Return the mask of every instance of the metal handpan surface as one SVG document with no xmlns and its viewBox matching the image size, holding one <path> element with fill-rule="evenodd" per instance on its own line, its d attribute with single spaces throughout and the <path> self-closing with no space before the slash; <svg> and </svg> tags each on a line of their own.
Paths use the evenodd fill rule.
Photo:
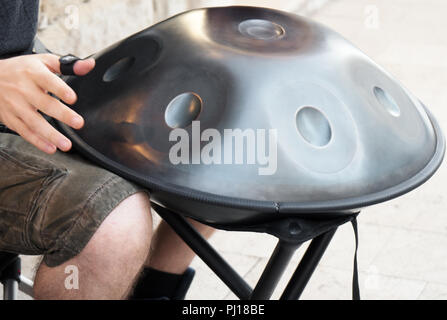
<svg viewBox="0 0 447 320">
<path fill-rule="evenodd" d="M 96 68 L 86 77 L 69 77 L 65 80 L 77 93 L 79 98 L 73 108 L 86 119 L 84 129 L 76 131 L 59 122 L 60 129 L 71 138 L 78 149 L 101 165 L 151 189 L 153 201 L 209 222 L 228 223 L 267 218 L 273 213 L 313 214 L 336 212 L 358 208 L 390 199 L 417 187 L 431 176 L 441 163 L 444 152 L 444 138 L 435 120 L 422 104 L 393 78 L 359 50 L 335 32 L 313 21 L 286 12 L 254 7 L 224 7 L 193 10 L 171 18 L 130 37 L 95 55 Z M 248 135 L 254 134 L 257 152 L 264 140 L 264 155 L 268 154 L 269 146 L 276 146 L 276 171 L 256 154 L 254 160 L 248 161 L 248 139 L 225 163 L 225 129 L 240 129 Z M 170 141 L 169 135 L 176 128 L 181 128 L 189 135 L 189 164 L 175 164 L 168 154 L 179 140 Z M 201 153 L 211 140 L 200 141 L 200 135 L 207 129 L 215 129 L 221 136 L 221 164 L 207 164 Z M 235 155 L 242 150 L 244 157 L 238 164 Z M 275 144 L 269 140 L 271 136 L 276 137 Z"/>
</svg>

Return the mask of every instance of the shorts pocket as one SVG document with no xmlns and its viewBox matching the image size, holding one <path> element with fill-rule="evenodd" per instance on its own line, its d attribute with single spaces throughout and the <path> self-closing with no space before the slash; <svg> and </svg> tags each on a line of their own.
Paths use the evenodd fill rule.
<svg viewBox="0 0 447 320">
<path fill-rule="evenodd" d="M 34 244 L 30 239 L 35 232 L 40 232 L 40 224 L 43 219 L 38 215 L 43 213 L 42 206 L 45 206 L 45 200 L 55 187 L 57 181 L 66 174 L 65 170 L 57 167 L 49 160 L 24 152 L 13 149 L 0 148 L 0 250 L 18 252 L 25 254 L 41 254 L 39 242 Z"/>
</svg>

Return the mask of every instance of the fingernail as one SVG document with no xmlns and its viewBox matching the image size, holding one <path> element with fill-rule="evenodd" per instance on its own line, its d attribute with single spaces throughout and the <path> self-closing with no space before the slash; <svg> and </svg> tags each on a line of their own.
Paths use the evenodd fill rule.
<svg viewBox="0 0 447 320">
<path fill-rule="evenodd" d="M 66 94 L 67 101 L 68 100 L 76 100 L 76 94 L 72 91 L 68 91 Z"/>
<path fill-rule="evenodd" d="M 72 126 L 76 128 L 78 128 L 82 127 L 84 122 L 82 117 L 78 116 L 75 116 L 72 120 Z"/>
<path fill-rule="evenodd" d="M 59 142 L 59 144 L 60 148 L 64 150 L 70 148 L 70 143 L 69 141 L 65 139 L 61 139 Z"/>
</svg>

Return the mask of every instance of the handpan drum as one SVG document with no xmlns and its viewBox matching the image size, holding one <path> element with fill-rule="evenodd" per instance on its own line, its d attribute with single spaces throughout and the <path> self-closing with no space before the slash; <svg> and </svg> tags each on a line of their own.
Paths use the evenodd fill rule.
<svg viewBox="0 0 447 320">
<path fill-rule="evenodd" d="M 250 7 L 227 7 L 193 10 L 176 16 L 142 31 L 94 55 L 97 67 L 85 77 L 67 77 L 66 81 L 77 93 L 79 98 L 73 108 L 86 119 L 84 129 L 76 131 L 59 122 L 59 127 L 86 156 L 109 169 L 148 188 L 152 194 L 152 200 L 163 206 L 208 223 L 231 224 L 270 220 L 288 215 L 315 217 L 346 214 L 356 209 L 393 198 L 413 189 L 428 179 L 440 165 L 444 154 L 444 138 L 434 118 L 421 102 L 363 53 L 335 32 L 313 21 L 291 14 L 270 9 Z"/>
</svg>

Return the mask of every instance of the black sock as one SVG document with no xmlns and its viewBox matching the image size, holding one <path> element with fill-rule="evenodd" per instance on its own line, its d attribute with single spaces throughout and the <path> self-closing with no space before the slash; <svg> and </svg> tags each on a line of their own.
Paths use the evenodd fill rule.
<svg viewBox="0 0 447 320">
<path fill-rule="evenodd" d="M 142 299 L 163 299 L 180 300 L 184 298 L 194 276 L 195 271 L 189 267 L 185 273 L 179 275 L 161 271 L 150 268 L 145 268 L 142 272 L 133 292 L 130 298 L 131 300 Z"/>
</svg>

